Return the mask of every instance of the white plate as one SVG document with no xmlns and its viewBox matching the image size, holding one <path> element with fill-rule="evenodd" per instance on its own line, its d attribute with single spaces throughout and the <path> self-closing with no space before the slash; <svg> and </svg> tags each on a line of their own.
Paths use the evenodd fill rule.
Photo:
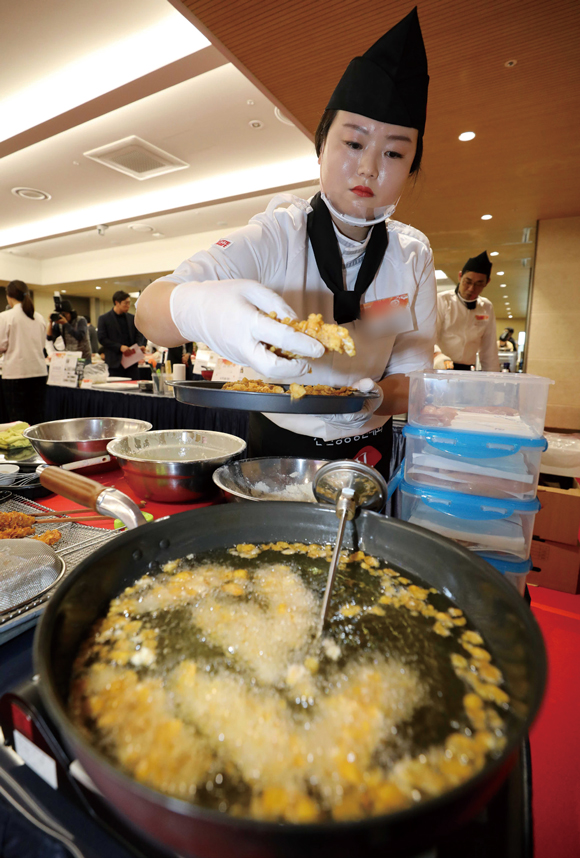
<svg viewBox="0 0 580 858">
<path fill-rule="evenodd" d="M 119 382 L 103 383 L 99 385 L 99 389 L 112 390 L 139 390 L 138 383 L 137 381 L 125 381 Z"/>
</svg>

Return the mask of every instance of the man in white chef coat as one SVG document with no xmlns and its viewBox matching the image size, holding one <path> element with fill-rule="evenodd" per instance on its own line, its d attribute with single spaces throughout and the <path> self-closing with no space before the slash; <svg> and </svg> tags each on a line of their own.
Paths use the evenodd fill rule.
<svg viewBox="0 0 580 858">
<path fill-rule="evenodd" d="M 469 370 L 475 365 L 477 352 L 483 371 L 499 371 L 495 313 L 492 303 L 481 295 L 490 280 L 492 264 L 486 250 L 477 256 L 468 259 L 459 275 L 459 283 L 456 289 L 439 293 L 437 297 L 437 322 L 435 356 L 434 365 L 436 369 L 450 368 L 451 361 L 455 370 Z"/>
</svg>

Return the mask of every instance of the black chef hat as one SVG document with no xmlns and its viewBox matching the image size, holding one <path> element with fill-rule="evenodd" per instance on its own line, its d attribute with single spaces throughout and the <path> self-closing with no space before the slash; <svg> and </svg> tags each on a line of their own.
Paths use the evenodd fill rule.
<svg viewBox="0 0 580 858">
<path fill-rule="evenodd" d="M 427 59 L 416 7 L 408 15 L 386 33 L 361 56 L 351 61 L 333 93 L 326 109 L 343 110 L 362 115 L 381 122 L 415 128 L 423 135 L 425 126 L 428 83 Z"/>
<path fill-rule="evenodd" d="M 70 302 L 71 301 L 69 301 L 65 299 L 60 301 L 60 306 L 61 312 L 65 312 L 74 313 L 73 308 Z"/>
<path fill-rule="evenodd" d="M 483 251 L 482 253 L 475 257 L 468 259 L 462 269 L 462 275 L 469 271 L 486 275 L 489 279 L 492 268 L 492 264 L 487 252 L 488 251 Z"/>
</svg>

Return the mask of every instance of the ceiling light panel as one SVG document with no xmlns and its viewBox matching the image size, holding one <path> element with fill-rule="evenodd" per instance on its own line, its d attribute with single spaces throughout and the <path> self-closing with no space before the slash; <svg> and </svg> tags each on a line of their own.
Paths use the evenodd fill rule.
<svg viewBox="0 0 580 858">
<path fill-rule="evenodd" d="M 168 16 L 153 26 L 142 30 L 93 52 L 41 78 L 24 89 L 14 92 L 0 102 L 0 140 L 5 140 L 121 86 L 195 52 L 211 44 L 188 20 L 168 5 Z"/>
<path fill-rule="evenodd" d="M 191 165 L 137 136 L 133 135 L 126 138 L 84 153 L 85 157 L 140 181 L 152 178 L 163 174 L 185 169 Z"/>
</svg>

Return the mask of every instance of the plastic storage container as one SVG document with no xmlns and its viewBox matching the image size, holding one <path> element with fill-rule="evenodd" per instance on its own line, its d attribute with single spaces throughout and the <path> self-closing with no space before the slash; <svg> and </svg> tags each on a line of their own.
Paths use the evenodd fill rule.
<svg viewBox="0 0 580 858">
<path fill-rule="evenodd" d="M 416 371 L 409 373 L 410 387 L 408 422 L 417 426 L 445 428 L 463 432 L 498 433 L 520 437 L 539 438 L 543 434 L 549 386 L 553 381 L 543 377 L 519 373 L 434 371 Z"/>
<path fill-rule="evenodd" d="M 399 486 L 401 494 L 401 519 L 433 531 L 459 542 L 471 550 L 502 555 L 510 555 L 525 560 L 529 558 L 535 515 L 541 506 L 537 499 L 524 501 L 508 500 L 465 495 L 452 492 L 411 486 L 404 479 Z"/>
<path fill-rule="evenodd" d="M 524 597 L 527 576 L 533 565 L 531 559 L 524 560 L 506 555 L 504 556 L 487 553 L 476 552 L 479 556 L 497 569 L 518 591 Z"/>
<path fill-rule="evenodd" d="M 532 439 L 509 436 L 423 428 L 407 425 L 402 429 L 406 440 L 405 465 L 405 480 L 410 485 L 423 486 L 479 496 L 525 500 L 532 500 L 536 495 L 542 452 L 548 447 L 545 438 Z"/>
</svg>

